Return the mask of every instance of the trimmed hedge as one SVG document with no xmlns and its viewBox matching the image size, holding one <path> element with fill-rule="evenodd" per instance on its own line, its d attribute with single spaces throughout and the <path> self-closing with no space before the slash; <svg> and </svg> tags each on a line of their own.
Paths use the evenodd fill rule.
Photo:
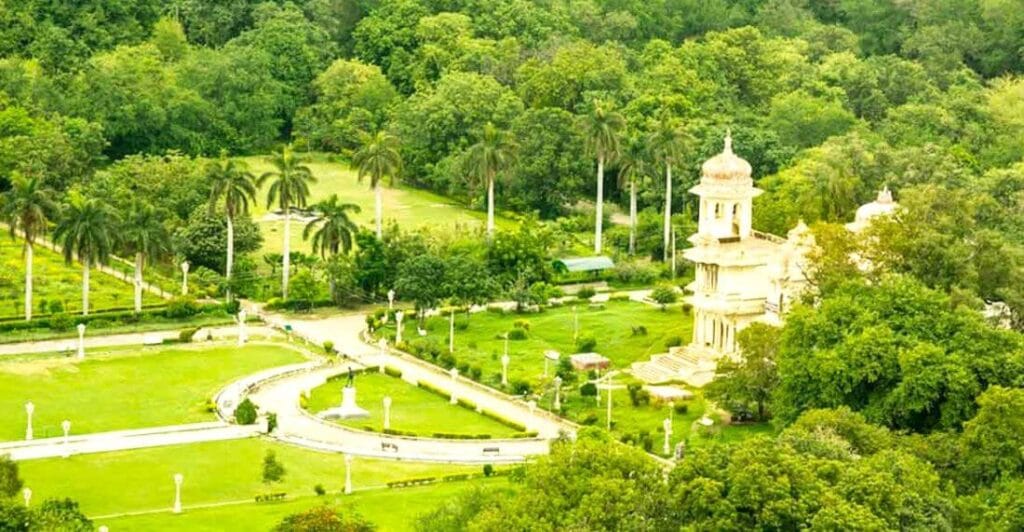
<svg viewBox="0 0 1024 532">
<path fill-rule="evenodd" d="M 136 314 L 133 310 L 107 310 L 92 312 L 86 316 L 78 314 L 58 314 L 43 318 L 35 318 L 29 322 L 22 319 L 14 321 L 0 321 L 0 333 L 20 331 L 49 329 L 57 331 L 65 331 L 70 330 L 79 323 L 92 324 L 98 326 L 116 323 L 123 324 L 133 324 L 146 321 L 152 318 L 172 319 L 166 317 L 165 306 L 144 309 L 141 313 Z M 199 306 L 199 312 L 193 315 L 208 315 L 223 311 L 223 304 L 207 304 Z"/>
<path fill-rule="evenodd" d="M 254 498 L 256 503 L 269 502 L 284 500 L 287 495 L 285 492 L 279 492 L 277 493 L 273 493 L 258 495 Z"/>
</svg>

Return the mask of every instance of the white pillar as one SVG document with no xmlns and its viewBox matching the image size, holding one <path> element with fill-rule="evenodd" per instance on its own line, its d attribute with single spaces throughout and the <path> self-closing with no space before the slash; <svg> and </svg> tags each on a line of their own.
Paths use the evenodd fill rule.
<svg viewBox="0 0 1024 532">
<path fill-rule="evenodd" d="M 85 356 L 84 343 L 84 334 L 87 326 L 83 323 L 77 324 L 77 330 L 79 334 L 79 338 L 77 356 L 79 360 L 83 360 Z"/>
<path fill-rule="evenodd" d="M 62 456 L 67 459 L 70 455 L 69 439 L 69 435 L 71 427 L 71 422 L 68 420 L 64 420 L 61 425 L 63 430 L 63 440 L 62 449 L 63 447 Z"/>
<path fill-rule="evenodd" d="M 346 453 L 345 458 L 345 479 L 344 494 L 348 495 L 352 493 L 351 466 L 352 460 L 352 456 Z"/>
<path fill-rule="evenodd" d="M 388 301 L 388 308 L 389 310 L 393 310 L 393 305 L 396 293 L 394 289 L 389 289 L 387 293 Z"/>
<path fill-rule="evenodd" d="M 383 419 L 383 430 L 390 430 L 390 411 L 392 403 L 392 400 L 390 396 L 385 396 L 383 399 L 384 416 Z"/>
<path fill-rule="evenodd" d="M 385 338 L 381 338 L 378 343 L 380 351 L 378 359 L 378 367 L 380 375 L 385 373 L 385 363 L 387 352 L 387 342 Z"/>
<path fill-rule="evenodd" d="M 176 473 L 173 478 L 175 485 L 175 498 L 172 511 L 177 514 L 181 513 L 182 509 L 181 498 L 181 488 L 183 481 L 184 476 L 180 473 Z"/>
<path fill-rule="evenodd" d="M 188 294 L 188 274 L 190 266 L 188 262 L 185 261 L 181 263 L 182 279 L 182 284 L 181 293 L 183 296 Z"/>
<path fill-rule="evenodd" d="M 32 419 L 35 408 L 35 404 L 30 401 L 25 404 L 25 408 L 27 416 L 27 422 L 26 433 L 25 440 L 33 440 L 33 434 Z"/>
<path fill-rule="evenodd" d="M 404 313 L 403 311 L 398 311 L 395 313 L 396 323 L 396 339 L 395 341 L 397 345 L 402 342 L 402 333 Z"/>
</svg>

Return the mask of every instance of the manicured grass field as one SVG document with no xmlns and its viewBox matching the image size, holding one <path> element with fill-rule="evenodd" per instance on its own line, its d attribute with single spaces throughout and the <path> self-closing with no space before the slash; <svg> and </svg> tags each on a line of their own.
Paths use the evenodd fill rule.
<svg viewBox="0 0 1024 532">
<path fill-rule="evenodd" d="M 463 314 L 456 316 L 455 353 L 456 360 L 482 367 L 485 382 L 495 384 L 500 382 L 501 361 L 505 341 L 500 336 L 513 329 L 516 321 L 529 322 L 528 339 L 509 342 L 509 379 L 535 382 L 542 378 L 544 371 L 544 352 L 552 348 L 566 357 L 575 353 L 573 307 L 567 304 L 561 307 L 552 307 L 539 314 L 503 314 L 488 312 L 475 313 L 470 318 Z M 635 302 L 611 301 L 598 308 L 585 305 L 576 305 L 580 337 L 592 336 L 598 341 L 594 350 L 610 359 L 614 368 L 627 368 L 633 361 L 646 360 L 652 355 L 667 352 L 666 341 L 673 338 L 687 339 L 691 336 L 692 318 L 675 306 L 663 311 L 656 307 Z M 435 317 L 427 320 L 428 338 L 432 338 L 446 349 L 449 326 L 448 317 Z M 410 320 L 404 324 L 404 340 L 416 339 L 416 323 Z M 646 326 L 647 335 L 634 335 L 632 327 Z M 393 326 L 389 326 L 388 333 L 393 338 Z M 554 363 L 548 370 L 554 376 Z M 462 331 L 460 323 L 469 325 Z"/>
<path fill-rule="evenodd" d="M 211 420 L 215 415 L 206 410 L 206 403 L 223 386 L 235 379 L 262 369 L 298 362 L 305 359 L 300 353 L 284 346 L 252 344 L 241 349 L 223 344 L 217 346 L 143 347 L 88 351 L 84 362 L 78 362 L 74 357 L 56 356 L 0 360 L 0 441 L 22 439 L 25 431 L 25 401 L 32 401 L 36 406 L 33 423 L 36 438 L 59 436 L 61 420 L 70 419 L 74 434 L 166 425 Z"/>
<path fill-rule="evenodd" d="M 514 436 L 516 430 L 488 417 L 458 405 L 451 405 L 448 400 L 435 393 L 414 386 L 400 379 L 367 371 L 355 377 L 358 405 L 369 411 L 370 417 L 361 419 L 336 420 L 339 423 L 356 428 L 370 428 L 375 431 L 383 430 L 383 397 L 390 396 L 392 400 L 391 413 L 391 429 L 412 432 L 422 436 L 430 436 L 435 433 L 441 433 L 479 435 L 486 434 L 496 438 Z M 340 377 L 312 390 L 308 407 L 311 412 L 319 412 L 339 405 L 341 400 L 341 389 L 346 385 L 346 379 Z"/>
<path fill-rule="evenodd" d="M 283 516 L 322 503 L 339 503 L 343 508 L 353 505 L 366 517 L 386 523 L 405 523 L 470 483 L 442 484 L 409 490 L 378 490 L 339 497 L 344 485 L 344 460 L 341 454 L 322 453 L 261 439 L 225 441 L 21 462 L 20 467 L 25 484 L 33 490 L 33 499 L 40 501 L 50 497 L 69 497 L 79 502 L 84 513 L 115 530 L 267 530 Z M 355 458 L 352 464 L 353 487 L 357 490 L 383 486 L 390 481 L 482 472 L 481 466 L 462 466 Z M 262 461 L 267 450 L 273 450 L 286 471 L 282 482 L 266 485 L 261 481 Z M 176 472 L 183 474 L 182 501 L 186 513 L 177 516 L 169 513 L 174 497 L 173 476 Z M 282 492 L 295 502 L 254 504 L 255 495 Z M 125 513 L 163 510 L 167 512 L 119 519 L 106 517 Z M 203 510 L 190 510 L 189 506 L 238 504 Z M 313 487 L 321 484 L 328 494 L 317 498 Z"/>
<path fill-rule="evenodd" d="M 449 199 L 429 192 L 400 186 L 384 188 L 384 212 L 385 224 L 394 219 L 404 229 L 431 226 L 478 228 L 484 225 L 486 212 L 472 210 L 454 203 Z M 307 164 L 319 181 L 311 187 L 310 203 L 315 203 L 336 193 L 343 202 L 358 204 L 362 209 L 355 219 L 359 224 L 372 229 L 374 225 L 374 195 L 367 181 L 357 182 L 357 172 L 344 163 L 329 161 L 325 155 L 312 155 L 307 158 Z M 267 221 L 260 223 L 264 238 L 263 253 L 280 253 L 282 249 L 283 221 Z M 303 223 L 293 221 L 291 232 L 291 250 L 309 252 L 309 244 L 301 239 Z M 252 172 L 258 176 L 273 169 L 264 156 L 246 158 Z M 257 221 L 266 213 L 266 187 L 258 193 L 258 200 L 252 213 L 253 219 Z M 509 224 L 508 220 L 498 217 L 498 225 Z"/>
<path fill-rule="evenodd" d="M 81 313 L 81 266 L 76 263 L 67 266 L 59 254 L 36 244 L 34 248 L 33 275 L 33 305 L 35 314 L 50 314 L 49 303 L 59 301 L 66 313 Z M 0 317 L 23 316 L 25 267 L 22 240 L 3 235 L 0 239 L 0 311 Z M 130 284 L 94 270 L 90 277 L 90 309 L 95 310 L 114 308 L 131 308 L 133 304 L 133 288 Z M 163 301 L 156 296 L 144 292 L 143 304 L 154 304 Z"/>
</svg>

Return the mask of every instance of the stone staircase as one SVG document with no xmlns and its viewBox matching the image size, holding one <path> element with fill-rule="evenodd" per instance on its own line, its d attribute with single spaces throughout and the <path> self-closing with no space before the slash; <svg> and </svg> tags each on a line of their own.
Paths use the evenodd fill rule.
<svg viewBox="0 0 1024 532">
<path fill-rule="evenodd" d="M 689 346 L 671 348 L 669 354 L 655 355 L 648 362 L 634 362 L 631 366 L 632 375 L 648 384 L 659 384 L 682 381 L 693 386 L 702 386 L 713 379 L 718 354 L 709 350 L 703 350 Z"/>
</svg>

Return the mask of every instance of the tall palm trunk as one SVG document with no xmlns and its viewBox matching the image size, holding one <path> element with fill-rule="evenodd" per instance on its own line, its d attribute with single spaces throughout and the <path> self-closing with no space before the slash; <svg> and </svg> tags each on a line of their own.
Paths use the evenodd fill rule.
<svg viewBox="0 0 1024 532">
<path fill-rule="evenodd" d="M 82 274 L 83 279 L 82 286 L 82 315 L 87 317 L 89 310 L 89 298 L 90 276 L 90 262 L 88 258 L 85 258 L 82 262 L 83 269 Z"/>
<path fill-rule="evenodd" d="M 488 189 L 487 208 L 488 206 L 487 219 L 487 235 L 489 239 L 493 237 L 494 229 L 494 177 L 490 176 L 487 183 Z"/>
<path fill-rule="evenodd" d="M 665 199 L 664 222 L 663 247 L 663 260 L 667 261 L 669 256 L 669 250 L 671 234 L 671 215 L 672 193 L 672 181 L 671 164 L 666 164 L 666 194 Z"/>
<path fill-rule="evenodd" d="M 635 180 L 631 180 L 630 185 L 630 224 L 629 247 L 629 254 L 632 255 L 635 253 L 636 229 L 637 223 L 637 197 L 636 184 Z"/>
<path fill-rule="evenodd" d="M 227 250 L 225 276 L 227 282 L 226 299 L 229 303 L 231 300 L 231 283 L 233 266 L 234 250 L 234 236 L 232 215 L 228 214 L 227 217 Z"/>
<path fill-rule="evenodd" d="M 594 250 L 595 254 L 600 254 L 602 249 L 602 235 L 603 213 L 603 202 L 604 182 L 603 178 L 604 166 L 604 156 L 600 155 L 598 158 L 597 183 L 596 211 L 595 228 L 595 235 Z"/>
<path fill-rule="evenodd" d="M 282 297 L 285 301 L 288 299 L 288 286 L 290 271 L 290 208 L 285 208 L 285 215 L 284 237 L 283 254 L 282 283 Z"/>
<path fill-rule="evenodd" d="M 383 231 L 382 223 L 383 211 L 383 201 L 382 188 L 379 179 L 375 187 L 375 211 L 376 235 L 378 239 L 382 239 Z"/>
<path fill-rule="evenodd" d="M 33 289 L 33 245 L 26 239 L 25 248 L 25 302 L 24 306 L 25 320 L 29 322 L 32 318 L 33 299 L 32 301 Z"/>
<path fill-rule="evenodd" d="M 143 268 L 144 256 L 142 252 L 137 252 L 135 259 L 134 282 L 134 307 L 136 313 L 140 313 L 142 309 L 142 295 L 143 273 Z"/>
</svg>

